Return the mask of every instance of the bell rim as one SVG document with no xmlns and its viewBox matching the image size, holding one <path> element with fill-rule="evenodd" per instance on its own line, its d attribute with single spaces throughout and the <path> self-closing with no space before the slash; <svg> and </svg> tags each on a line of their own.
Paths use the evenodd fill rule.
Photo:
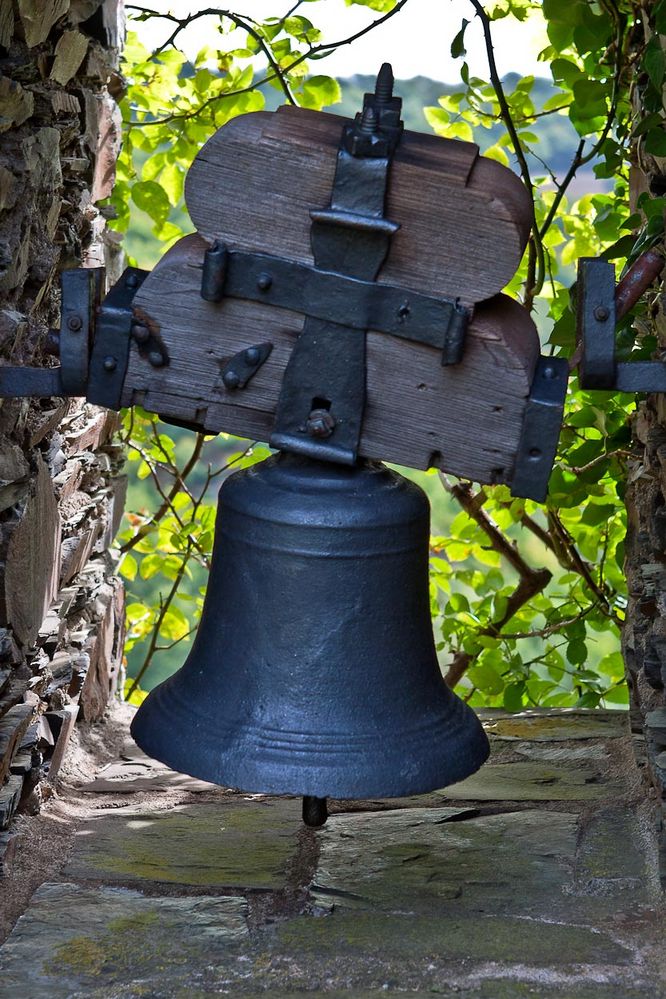
<svg viewBox="0 0 666 999">
<path fill-rule="evenodd" d="M 300 745 L 294 741 L 282 746 L 261 738 L 265 733 L 279 731 L 268 727 L 228 724 L 222 733 L 218 722 L 212 737 L 191 739 L 198 751 L 193 753 L 191 744 L 178 751 L 171 740 L 153 736 L 155 731 L 164 732 L 165 725 L 152 726 L 152 738 L 148 718 L 154 711 L 163 716 L 177 716 L 185 731 L 208 732 L 212 721 L 195 710 L 191 702 L 180 697 L 168 679 L 152 691 L 140 707 L 131 725 L 131 733 L 140 748 L 172 769 L 215 785 L 248 793 L 357 799 L 373 797 L 402 797 L 441 789 L 461 781 L 478 770 L 487 759 L 490 751 L 487 736 L 475 712 L 449 689 L 440 714 L 428 720 L 390 733 L 395 748 L 390 752 L 385 731 L 369 734 L 362 740 L 363 750 L 354 749 L 338 735 L 335 749 L 321 749 L 316 735 L 303 733 Z M 386 761 L 393 758 L 396 765 L 390 780 L 385 776 Z M 377 759 L 382 759 L 383 776 L 377 774 Z M 328 753 L 328 761 L 317 754 Z M 440 752 L 432 750 L 439 742 Z"/>
</svg>

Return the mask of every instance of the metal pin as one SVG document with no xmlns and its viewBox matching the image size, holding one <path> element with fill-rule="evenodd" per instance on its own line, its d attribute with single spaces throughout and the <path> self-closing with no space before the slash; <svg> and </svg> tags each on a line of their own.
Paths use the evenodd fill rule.
<svg viewBox="0 0 666 999">
<path fill-rule="evenodd" d="M 240 384 L 240 377 L 237 372 L 228 369 L 223 376 L 223 383 L 227 389 L 232 390 L 237 388 Z"/>
<path fill-rule="evenodd" d="M 163 366 L 165 362 L 162 353 L 156 350 L 154 350 L 149 352 L 148 359 L 151 366 L 155 367 L 159 367 Z"/>
<path fill-rule="evenodd" d="M 105 357 L 103 362 L 103 366 L 106 371 L 111 372 L 115 370 L 117 366 L 117 359 L 110 355 Z"/>
<path fill-rule="evenodd" d="M 327 798 L 321 798 L 313 796 L 303 796 L 302 816 L 304 824 L 309 827 L 314 828 L 320 827 L 324 825 L 328 817 Z"/>
</svg>

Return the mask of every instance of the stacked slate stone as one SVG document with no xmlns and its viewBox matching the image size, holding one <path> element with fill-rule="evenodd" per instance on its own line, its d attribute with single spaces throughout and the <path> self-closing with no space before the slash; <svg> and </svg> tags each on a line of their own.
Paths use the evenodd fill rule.
<svg viewBox="0 0 666 999">
<path fill-rule="evenodd" d="M 18 400 L 0 401 L 0 856 L 10 856 L 12 814 L 19 810 L 35 811 L 55 779 L 76 719 L 99 720 L 116 688 L 122 653 L 123 593 L 107 551 L 123 509 L 122 457 L 113 440 L 117 417 L 76 400 Z M 111 282 L 120 271 L 120 251 L 98 203 L 110 195 L 120 137 L 120 118 L 116 101 L 123 89 L 117 66 L 124 28 L 121 0 L 5 0 L 0 6 L 0 363 L 50 365 L 48 329 L 59 326 L 59 272 L 73 266 L 106 266 Z"/>
<path fill-rule="evenodd" d="M 662 863 L 662 880 L 666 883 L 666 474 L 666 412 L 664 395 L 652 395 L 640 404 L 634 423 L 634 457 L 627 494 L 627 505 L 629 512 L 625 566 L 629 595 L 626 623 L 623 632 L 623 650 L 631 692 L 632 723 L 639 762 L 643 763 L 650 781 L 656 790 L 661 812 L 660 822 Z M 655 321 L 658 332 L 666 344 L 666 314 L 662 295 Z"/>
</svg>

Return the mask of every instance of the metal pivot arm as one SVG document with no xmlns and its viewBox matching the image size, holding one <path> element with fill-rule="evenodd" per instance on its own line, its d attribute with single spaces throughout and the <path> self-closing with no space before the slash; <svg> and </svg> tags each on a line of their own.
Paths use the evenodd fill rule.
<svg viewBox="0 0 666 999">
<path fill-rule="evenodd" d="M 0 398 L 66 396 L 84 396 L 91 402 L 112 409 L 120 409 L 123 384 L 127 368 L 130 340 L 135 331 L 132 316 L 132 299 L 148 273 L 134 268 L 127 268 L 120 280 L 102 301 L 101 297 L 104 280 L 104 268 L 80 268 L 63 272 L 61 276 L 61 328 L 55 334 L 61 365 L 53 368 L 35 368 L 27 366 L 0 366 Z"/>
<path fill-rule="evenodd" d="M 666 366 L 660 361 L 638 362 L 616 362 L 615 325 L 633 306 L 661 272 L 664 266 L 664 258 L 655 250 L 649 250 L 636 261 L 616 287 L 614 265 L 597 258 L 582 258 L 578 265 L 577 298 L 577 334 L 580 354 L 579 371 L 581 387 L 593 389 L 612 389 L 629 392 L 666 392 Z"/>
</svg>

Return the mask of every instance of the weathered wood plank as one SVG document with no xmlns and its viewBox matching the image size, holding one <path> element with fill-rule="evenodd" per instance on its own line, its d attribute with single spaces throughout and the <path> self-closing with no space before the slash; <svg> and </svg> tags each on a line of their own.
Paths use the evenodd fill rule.
<svg viewBox="0 0 666 999">
<path fill-rule="evenodd" d="M 387 195 L 386 216 L 402 226 L 392 239 L 389 256 L 381 271 L 381 280 L 438 296 L 457 297 L 470 305 L 500 292 L 518 268 L 530 229 L 530 200 L 521 182 L 511 171 L 497 163 L 479 156 L 476 145 L 405 131 L 392 164 Z M 197 156 L 187 176 L 185 190 L 190 216 L 199 233 L 211 239 L 222 238 L 234 248 L 267 252 L 311 263 L 310 210 L 329 205 L 343 118 L 302 109 L 282 108 L 276 113 L 259 112 L 235 118 L 212 136 Z"/>
<path fill-rule="evenodd" d="M 540 349 L 535 327 L 524 308 L 502 295 L 477 307 L 461 365 L 442 367 L 438 350 L 371 331 L 367 338 L 367 403 L 360 451 L 364 456 L 422 468 L 435 466 L 479 481 L 508 482 L 513 467 L 526 401 Z M 233 298 L 211 305 L 200 298 L 201 264 L 207 243 L 196 234 L 182 240 L 166 254 L 139 290 L 135 302 L 141 314 L 149 316 L 167 348 L 171 364 L 156 370 L 132 347 L 122 405 L 137 403 L 168 418 L 200 422 L 212 433 L 222 430 L 255 439 L 267 440 L 272 427 L 283 373 L 303 322 L 303 315 Z M 244 348 L 269 340 L 274 344 L 272 354 L 243 391 L 229 392 L 221 382 L 221 370 L 229 358 Z"/>
</svg>

